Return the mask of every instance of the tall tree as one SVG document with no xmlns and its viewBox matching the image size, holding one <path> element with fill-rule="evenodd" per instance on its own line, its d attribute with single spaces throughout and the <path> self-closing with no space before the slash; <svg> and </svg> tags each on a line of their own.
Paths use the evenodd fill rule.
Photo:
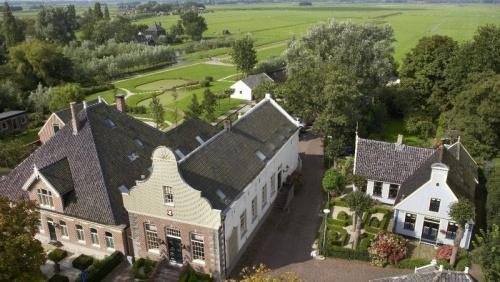
<svg viewBox="0 0 500 282">
<path fill-rule="evenodd" d="M 481 230 L 480 235 L 477 236 L 477 242 L 473 243 L 477 250 L 474 255 L 481 266 L 483 271 L 485 280 L 488 282 L 500 281 L 500 227 L 495 224 L 490 227 L 488 231 Z"/>
<path fill-rule="evenodd" d="M 52 88 L 49 94 L 49 109 L 53 112 L 64 108 L 68 108 L 69 104 L 72 102 L 80 102 L 84 100 L 85 96 L 82 91 L 81 87 L 77 84 L 72 83 L 68 83 L 63 85 Z"/>
<path fill-rule="evenodd" d="M 469 222 L 475 220 L 475 209 L 472 203 L 466 199 L 460 198 L 458 201 L 450 205 L 449 214 L 453 221 L 457 222 L 458 228 L 454 242 L 452 253 L 450 259 L 450 265 L 454 267 L 457 257 L 458 251 L 460 247 L 460 244 L 463 238 L 465 230 L 465 225 Z"/>
<path fill-rule="evenodd" d="M 3 39 L 7 47 L 11 47 L 24 40 L 24 33 L 22 23 L 14 17 L 11 10 L 9 5 L 5 0 L 3 7 L 3 13 L 2 17 L 3 21 L 1 25 L 1 32 L 3 36 Z"/>
<path fill-rule="evenodd" d="M 241 71 L 247 76 L 251 70 L 256 66 L 257 60 L 256 52 L 254 48 L 254 43 L 253 39 L 248 36 L 245 37 L 236 41 L 233 47 L 231 54 L 233 61 L 237 67 L 237 69 Z"/>
<path fill-rule="evenodd" d="M 215 109 L 217 101 L 216 102 L 216 97 L 212 91 L 211 92 L 210 88 L 206 88 L 203 94 L 203 98 L 202 107 L 205 113 L 205 116 L 208 121 L 212 121 L 215 117 L 214 118 Z"/>
<path fill-rule="evenodd" d="M 29 97 L 28 99 L 33 109 L 38 113 L 44 114 L 48 112 L 50 103 L 50 98 L 49 93 L 50 95 L 51 88 L 44 87 L 41 83 L 39 83 L 36 89 L 30 93 Z"/>
<path fill-rule="evenodd" d="M 46 257 L 41 242 L 35 239 L 40 219 L 39 213 L 34 202 L 26 202 L 22 200 L 17 201 L 13 206 L 7 199 L 0 197 L 0 281 L 34 281 L 43 277 L 40 271 L 40 266 L 45 263 Z"/>
<path fill-rule="evenodd" d="M 361 191 L 357 190 L 357 191 L 352 192 L 346 196 L 346 200 L 350 210 L 354 211 L 355 216 L 354 219 L 353 249 L 357 249 L 358 244 L 360 235 L 361 227 L 361 220 L 364 213 L 368 211 L 373 204 L 370 196 L 365 193 Z"/>
<path fill-rule="evenodd" d="M 187 110 L 185 114 L 187 119 L 195 118 L 199 118 L 201 115 L 203 111 L 203 109 L 198 100 L 197 95 L 192 95 L 191 102 L 191 104 L 189 105 Z"/>
<path fill-rule="evenodd" d="M 103 19 L 104 16 L 101 8 L 101 4 L 98 2 L 97 1 L 94 5 L 93 14 L 94 14 L 94 18 L 95 20 L 99 20 Z"/>
<path fill-rule="evenodd" d="M 78 27 L 74 5 L 70 5 L 66 7 L 45 7 L 38 13 L 35 25 L 35 33 L 38 39 L 66 44 L 76 38 L 75 32 Z"/>
<path fill-rule="evenodd" d="M 331 169 L 327 170 L 324 175 L 322 181 L 322 186 L 328 197 L 328 203 L 330 200 L 330 195 L 341 195 L 345 188 L 345 180 L 343 175 L 335 169 L 331 168 Z"/>
<path fill-rule="evenodd" d="M 190 36 L 191 36 L 192 40 L 196 40 L 197 41 L 201 39 L 202 37 L 203 32 L 207 30 L 207 25 L 205 21 L 204 17 L 195 12 L 190 11 L 181 15 L 181 18 L 185 33 Z"/>
<path fill-rule="evenodd" d="M 412 99 L 415 104 L 415 110 L 420 112 L 423 108 L 427 110 L 428 114 L 433 114 L 435 118 L 437 113 L 444 111 L 451 107 L 452 98 L 448 94 L 448 90 L 445 83 L 446 77 L 445 72 L 446 68 L 458 47 L 458 43 L 449 36 L 435 35 L 434 36 L 421 38 L 417 44 L 405 57 L 400 71 L 401 85 L 402 87 L 413 90 L 415 97 Z"/>
<path fill-rule="evenodd" d="M 164 118 L 165 110 L 159 99 L 157 95 L 153 95 L 150 105 L 152 117 L 155 123 L 157 128 L 161 128 L 163 126 L 164 122 Z"/>
<path fill-rule="evenodd" d="M 487 170 L 486 175 L 486 187 L 487 191 L 486 210 L 486 216 L 488 228 L 495 224 L 500 227 L 500 161 L 493 161 L 491 167 Z"/>
<path fill-rule="evenodd" d="M 110 15 L 107 3 L 104 7 L 104 19 L 106 20 L 110 20 Z"/>
<path fill-rule="evenodd" d="M 10 81 L 4 81 L 0 83 L 0 113 L 9 110 L 14 110 L 21 109 L 23 104 L 22 94 L 16 86 Z"/>
</svg>

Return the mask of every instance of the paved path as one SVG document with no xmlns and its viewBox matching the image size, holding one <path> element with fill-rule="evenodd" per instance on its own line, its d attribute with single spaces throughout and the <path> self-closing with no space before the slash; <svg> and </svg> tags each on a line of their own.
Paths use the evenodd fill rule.
<svg viewBox="0 0 500 282">
<path fill-rule="evenodd" d="M 234 269 L 232 276 L 236 277 L 243 266 L 250 266 L 262 263 L 269 267 L 274 272 L 293 271 L 306 281 L 366 281 L 370 279 L 410 273 L 412 270 L 403 270 L 391 268 L 380 268 L 371 266 L 365 262 L 334 259 L 328 259 L 324 261 L 313 260 L 310 255 L 321 221 L 320 213 L 322 209 L 323 195 L 321 191 L 321 182 L 323 171 L 323 153 L 321 139 L 307 136 L 300 141 L 300 150 L 303 163 L 304 185 L 297 193 L 290 205 L 290 210 L 286 212 L 274 209 L 253 240 L 242 258 L 239 266 Z"/>
</svg>

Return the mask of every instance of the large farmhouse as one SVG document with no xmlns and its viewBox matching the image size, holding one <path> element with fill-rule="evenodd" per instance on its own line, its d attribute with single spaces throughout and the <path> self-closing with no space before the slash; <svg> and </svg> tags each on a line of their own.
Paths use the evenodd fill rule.
<svg viewBox="0 0 500 282">
<path fill-rule="evenodd" d="M 70 120 L 8 175 L 0 180 L 0 194 L 14 201 L 20 198 L 38 202 L 41 214 L 40 233 L 36 236 L 44 242 L 57 241 L 70 250 L 98 256 L 102 256 L 117 250 L 129 256 L 157 258 L 165 257 L 174 265 L 190 264 L 196 269 L 210 274 L 221 280 L 238 259 L 270 209 L 282 184 L 298 165 L 298 125 L 271 97 L 267 97 L 233 124 L 226 123 L 225 129 L 220 130 L 200 120 L 193 119 L 166 133 L 149 126 L 127 115 L 117 102 L 119 110 L 102 102 L 76 108 L 75 103 L 70 106 Z"/>
<path fill-rule="evenodd" d="M 444 145 L 435 149 L 419 148 L 403 144 L 401 135 L 396 143 L 392 143 L 363 139 L 356 136 L 356 145 L 354 173 L 366 177 L 367 181 L 366 193 L 379 202 L 392 205 L 394 209 L 394 232 L 404 235 L 417 238 L 422 241 L 434 244 L 452 244 L 456 234 L 457 226 L 449 216 L 449 207 L 461 197 L 467 198 L 473 202 L 478 181 L 477 165 L 463 146 L 459 141 L 451 145 Z M 470 222 L 466 227 L 466 231 L 460 247 L 469 248 L 474 223 Z"/>
</svg>

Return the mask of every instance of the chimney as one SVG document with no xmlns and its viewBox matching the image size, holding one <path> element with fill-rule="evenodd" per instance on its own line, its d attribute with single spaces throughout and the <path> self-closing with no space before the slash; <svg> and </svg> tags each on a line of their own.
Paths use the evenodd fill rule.
<svg viewBox="0 0 500 282">
<path fill-rule="evenodd" d="M 117 95 L 116 96 L 116 106 L 117 110 L 123 113 L 127 112 L 126 111 L 125 96 L 124 94 L 119 94 Z"/>
<path fill-rule="evenodd" d="M 402 134 L 398 134 L 397 140 L 396 144 L 398 145 L 402 145 L 403 143 L 403 136 Z"/>
<path fill-rule="evenodd" d="M 79 129 L 78 126 L 78 122 L 77 115 L 75 107 L 76 103 L 75 102 L 71 102 L 70 104 L 71 118 L 71 122 L 74 136 L 75 135 L 77 135 Z"/>
<path fill-rule="evenodd" d="M 227 119 L 226 119 L 223 121 L 224 127 L 225 130 L 230 131 L 231 129 L 231 120 Z"/>
</svg>

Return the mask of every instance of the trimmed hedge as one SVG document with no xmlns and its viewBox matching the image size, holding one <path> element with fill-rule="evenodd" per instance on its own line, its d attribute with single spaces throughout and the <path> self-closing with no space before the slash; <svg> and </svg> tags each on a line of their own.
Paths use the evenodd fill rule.
<svg viewBox="0 0 500 282">
<path fill-rule="evenodd" d="M 339 220 L 343 220 L 344 221 L 348 219 L 349 217 L 349 215 L 344 211 L 340 211 L 337 216 L 338 221 Z"/>
<path fill-rule="evenodd" d="M 181 276 L 179 281 L 182 282 L 210 282 L 214 280 L 207 274 L 194 271 L 190 271 L 188 272 L 187 272 Z"/>
<path fill-rule="evenodd" d="M 365 226 L 364 229 L 365 231 L 373 234 L 377 234 L 380 230 L 379 228 L 375 228 L 370 226 Z"/>
<path fill-rule="evenodd" d="M 419 267 L 430 264 L 430 262 L 428 259 L 416 258 L 417 259 L 405 258 L 407 259 L 403 259 L 396 264 L 395 266 L 398 268 L 414 269 L 415 267 Z"/>
<path fill-rule="evenodd" d="M 336 199 L 333 201 L 333 205 L 335 206 L 344 207 L 348 207 L 348 205 L 346 201 L 340 199 Z"/>
<path fill-rule="evenodd" d="M 464 271 L 465 269 L 465 267 L 469 267 L 471 266 L 471 262 L 469 256 L 466 255 L 466 256 L 459 257 L 456 263 L 455 270 L 460 271 Z"/>
<path fill-rule="evenodd" d="M 336 219 L 332 219 L 329 221 L 329 225 L 330 224 L 337 226 L 342 226 L 344 227 L 350 225 L 348 221 L 340 220 Z"/>
<path fill-rule="evenodd" d="M 69 282 L 69 278 L 66 276 L 58 274 L 54 274 L 51 278 L 46 281 L 51 282 Z"/>
<path fill-rule="evenodd" d="M 372 238 L 368 237 L 364 237 L 366 238 L 361 239 L 359 244 L 358 247 L 358 251 L 362 251 L 367 252 L 369 246 L 370 246 Z"/>
<path fill-rule="evenodd" d="M 132 267 L 132 272 L 135 278 L 140 279 L 148 279 L 150 276 L 156 264 L 156 262 L 148 259 L 141 258 L 134 262 L 134 263 Z M 141 268 L 143 269 L 143 273 L 140 272 Z"/>
<path fill-rule="evenodd" d="M 340 247 L 336 246 L 329 246 L 328 250 L 327 251 L 327 256 L 335 257 L 344 259 L 355 260 L 370 261 L 370 259 L 369 255 L 367 251 L 359 251 L 347 248 Z"/>
<path fill-rule="evenodd" d="M 87 96 L 98 92 L 102 92 L 108 90 L 114 89 L 116 87 L 112 84 L 103 84 L 105 85 L 100 85 L 89 87 L 85 87 L 81 89 L 82 94 L 85 96 Z"/>
<path fill-rule="evenodd" d="M 380 222 L 378 219 L 379 218 L 373 217 L 370 220 L 369 225 L 370 227 L 379 228 Z"/>
<path fill-rule="evenodd" d="M 52 261 L 57 263 L 63 259 L 67 256 L 67 252 L 65 250 L 58 248 L 56 248 L 48 254 L 48 259 L 52 260 Z"/>
<path fill-rule="evenodd" d="M 120 252 L 115 250 L 111 255 L 106 257 L 102 260 L 99 261 L 97 260 L 86 270 L 88 274 L 88 278 L 87 278 L 86 282 L 100 281 L 108 274 L 118 265 L 123 261 L 124 255 Z M 77 278 L 76 282 L 81 282 L 80 278 Z"/>
<path fill-rule="evenodd" d="M 94 258 L 90 256 L 83 254 L 82 254 L 76 258 L 72 261 L 72 266 L 82 271 L 83 271 L 93 264 L 94 260 Z"/>
</svg>

